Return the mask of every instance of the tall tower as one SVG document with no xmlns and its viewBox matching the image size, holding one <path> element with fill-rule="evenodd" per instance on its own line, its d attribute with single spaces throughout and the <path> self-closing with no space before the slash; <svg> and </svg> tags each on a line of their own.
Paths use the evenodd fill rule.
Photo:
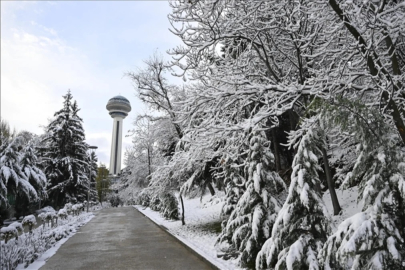
<svg viewBox="0 0 405 270">
<path fill-rule="evenodd" d="M 110 99 L 107 104 L 106 108 L 111 116 L 114 120 L 113 125 L 112 140 L 111 147 L 110 162 L 109 173 L 112 175 L 118 175 L 121 171 L 122 135 L 123 120 L 128 114 L 131 110 L 130 102 L 126 98 L 122 96 L 118 95 Z"/>
</svg>

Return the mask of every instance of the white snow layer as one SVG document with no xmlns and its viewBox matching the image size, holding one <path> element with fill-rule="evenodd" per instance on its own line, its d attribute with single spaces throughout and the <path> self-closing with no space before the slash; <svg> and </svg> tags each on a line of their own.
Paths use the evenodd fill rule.
<svg viewBox="0 0 405 270">
<path fill-rule="evenodd" d="M 153 211 L 149 208 L 145 208 L 139 205 L 135 206 L 138 210 L 156 223 L 167 228 L 170 233 L 209 261 L 220 269 L 228 270 L 229 269 L 243 269 L 237 266 L 237 261 L 230 259 L 226 261 L 217 257 L 215 245 L 219 232 L 215 232 L 211 229 L 213 224 L 219 224 L 222 220 L 220 215 L 223 202 L 218 196 L 205 195 L 200 202 L 200 197 L 192 199 L 184 199 L 185 211 L 185 221 L 186 225 L 182 226 L 181 221 L 166 220 L 157 212 Z"/>
</svg>

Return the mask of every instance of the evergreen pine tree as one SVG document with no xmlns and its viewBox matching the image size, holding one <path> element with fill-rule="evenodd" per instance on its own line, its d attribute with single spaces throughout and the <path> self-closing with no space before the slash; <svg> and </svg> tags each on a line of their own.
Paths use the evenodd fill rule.
<svg viewBox="0 0 405 270">
<path fill-rule="evenodd" d="M 348 186 L 359 182 L 359 200 L 364 202 L 363 211 L 347 219 L 340 224 L 336 232 L 328 238 L 321 254 L 321 259 L 325 269 L 405 269 L 405 247 L 405 156 L 398 146 L 400 141 L 397 134 L 393 134 L 392 129 L 382 118 L 379 114 L 368 109 L 363 105 L 350 102 L 342 99 L 337 106 L 331 106 L 328 116 L 331 124 L 338 125 L 344 130 L 353 135 L 358 144 L 358 156 L 352 172 L 348 174 L 344 185 Z M 336 110 L 339 110 L 340 117 L 336 117 Z"/>
<path fill-rule="evenodd" d="M 30 184 L 29 179 L 25 173 L 21 165 L 21 154 L 18 150 L 20 138 L 19 137 L 13 138 L 7 138 L 2 136 L 1 140 L 2 138 L 0 149 L 0 205 L 6 204 L 7 206 L 8 202 L 7 195 L 10 194 L 17 196 L 17 195 L 24 196 L 29 200 L 27 201 L 38 199 L 38 194 L 34 187 Z"/>
<path fill-rule="evenodd" d="M 72 96 L 69 90 L 64 97 L 63 109 L 55 113 L 55 119 L 47 126 L 46 131 L 47 136 L 44 140 L 46 144 L 43 155 L 44 158 L 45 172 L 49 180 L 48 192 L 49 198 L 54 206 L 59 207 L 70 201 L 82 201 L 86 200 L 89 183 L 89 166 L 87 152 L 88 146 L 85 142 L 85 136 L 82 124 L 82 120 L 77 114 L 79 110 L 76 101 L 72 102 Z"/>
<path fill-rule="evenodd" d="M 318 164 L 318 157 L 322 156 L 321 150 L 318 144 L 323 142 L 323 137 L 318 127 L 308 127 L 300 142 L 293 163 L 293 169 L 288 197 L 277 217 L 272 232 L 271 237 L 263 246 L 256 259 L 256 269 L 263 269 L 272 268 L 279 269 L 319 269 L 319 265 L 317 256 L 328 236 L 330 231 L 327 209 L 322 200 L 322 195 L 319 188 L 320 182 L 318 171 L 322 170 Z"/>
<path fill-rule="evenodd" d="M 29 182 L 35 189 L 40 199 L 46 199 L 47 197 L 46 189 L 47 185 L 47 180 L 46 176 L 43 171 L 39 167 L 39 163 L 38 158 L 36 154 L 36 150 L 33 144 L 32 139 L 23 149 L 22 153 L 21 162 L 21 168 L 27 178 Z"/>
<path fill-rule="evenodd" d="M 226 198 L 223 206 L 221 210 L 221 215 L 226 216 L 230 215 L 233 211 L 237 203 L 245 190 L 246 181 L 241 172 L 240 164 L 232 159 L 230 156 L 227 156 L 222 158 L 223 173 L 222 171 L 224 186 L 225 186 Z M 222 226 L 226 226 L 226 219 L 224 225 Z"/>
<path fill-rule="evenodd" d="M 274 158 L 267 144 L 266 138 L 263 132 L 258 131 L 254 131 L 250 140 L 248 156 L 246 162 L 245 173 L 247 177 L 246 189 L 233 210 L 218 240 L 220 242 L 229 244 L 228 252 L 236 250 L 240 253 L 240 264 L 243 266 L 253 266 L 255 263 L 255 259 L 263 244 L 270 236 L 271 232 L 277 213 L 280 209 L 281 205 L 278 198 L 278 194 L 282 191 L 285 185 L 279 175 L 270 169 Z"/>
</svg>

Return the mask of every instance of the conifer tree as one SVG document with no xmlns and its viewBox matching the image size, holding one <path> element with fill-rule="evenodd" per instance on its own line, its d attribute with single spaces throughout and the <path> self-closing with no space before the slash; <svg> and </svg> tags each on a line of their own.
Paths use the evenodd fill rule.
<svg viewBox="0 0 405 270">
<path fill-rule="evenodd" d="M 254 266 L 256 256 L 263 244 L 270 236 L 273 225 L 278 212 L 282 206 L 277 195 L 284 189 L 284 182 L 271 168 L 274 158 L 269 148 L 264 133 L 260 131 L 253 131 L 249 144 L 249 150 L 245 168 L 245 175 L 247 176 L 246 189 L 233 210 L 218 240 L 220 242 L 229 244 L 228 253 L 236 250 L 240 252 L 240 264 L 243 266 Z"/>
<path fill-rule="evenodd" d="M 358 144 L 357 150 L 358 156 L 353 169 L 348 175 L 344 184 L 346 186 L 359 182 L 359 200 L 364 203 L 363 211 L 347 219 L 340 224 L 336 232 L 328 238 L 321 254 L 321 260 L 325 269 L 404 269 L 405 249 L 405 156 L 399 147 L 400 139 L 397 134 L 393 133 L 393 129 L 382 119 L 381 115 L 367 108 L 363 105 L 341 99 L 337 105 L 332 106 L 326 114 L 331 124 L 338 125 L 344 130 L 353 135 L 355 140 Z M 336 117 L 336 110 L 340 110 L 339 117 Z"/>
<path fill-rule="evenodd" d="M 57 207 L 62 206 L 70 200 L 76 200 L 83 201 L 86 199 L 89 186 L 88 169 L 89 171 L 88 157 L 86 153 L 88 146 L 85 142 L 85 136 L 82 124 L 82 120 L 78 115 L 79 109 L 69 90 L 64 97 L 63 108 L 54 115 L 54 120 L 47 126 L 46 131 L 47 135 L 45 139 L 46 145 L 43 155 L 44 158 L 45 172 L 49 180 L 48 194 L 52 204 Z"/>
<path fill-rule="evenodd" d="M 27 178 L 29 182 L 35 189 L 40 199 L 46 199 L 47 195 L 46 191 L 47 181 L 46 175 L 44 173 L 39 167 L 40 166 L 36 152 L 38 151 L 35 148 L 32 139 L 23 149 L 21 160 L 21 168 Z"/>
<path fill-rule="evenodd" d="M 29 182 L 30 177 L 25 174 L 23 169 L 21 165 L 21 155 L 18 149 L 20 139 L 19 137 L 13 138 L 7 138 L 2 135 L 2 140 L 0 148 L 0 162 L 1 166 L 0 171 L 0 205 L 6 204 L 7 206 L 8 202 L 7 195 L 10 194 L 25 196 L 29 201 L 38 199 L 38 195 L 36 190 Z"/>
<path fill-rule="evenodd" d="M 246 181 L 241 172 L 240 165 L 229 156 L 224 157 L 222 162 L 224 179 L 223 180 L 226 194 L 226 198 L 223 206 L 221 212 L 222 215 L 226 216 L 231 214 L 240 198 L 245 190 Z M 225 223 L 223 226 L 227 225 Z"/>
<path fill-rule="evenodd" d="M 317 256 L 328 236 L 330 231 L 327 209 L 322 200 L 322 195 L 319 188 L 320 182 L 318 171 L 322 170 L 318 164 L 318 159 L 322 154 L 319 143 L 324 143 L 322 134 L 316 122 L 309 125 L 315 125 L 315 127 L 302 128 L 300 131 L 307 132 L 302 137 L 297 150 L 293 163 L 293 169 L 288 197 L 276 219 L 270 239 L 264 244 L 256 259 L 256 269 L 263 269 L 272 268 L 277 269 L 319 269 L 319 264 Z"/>
</svg>

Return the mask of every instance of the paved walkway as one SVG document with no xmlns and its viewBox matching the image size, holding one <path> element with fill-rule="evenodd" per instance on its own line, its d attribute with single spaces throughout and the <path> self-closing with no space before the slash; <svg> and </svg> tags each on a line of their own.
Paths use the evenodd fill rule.
<svg viewBox="0 0 405 270">
<path fill-rule="evenodd" d="M 157 226 L 132 207 L 120 207 L 118 208 L 109 208 L 101 211 L 88 223 L 84 226 L 59 249 L 55 255 L 48 260 L 48 262 L 40 270 L 75 269 L 137 269 L 142 270 L 157 269 L 161 270 L 178 269 L 183 269 L 187 270 L 196 269 L 200 270 L 211 269 L 207 264 L 187 249 L 166 232 Z"/>
</svg>

